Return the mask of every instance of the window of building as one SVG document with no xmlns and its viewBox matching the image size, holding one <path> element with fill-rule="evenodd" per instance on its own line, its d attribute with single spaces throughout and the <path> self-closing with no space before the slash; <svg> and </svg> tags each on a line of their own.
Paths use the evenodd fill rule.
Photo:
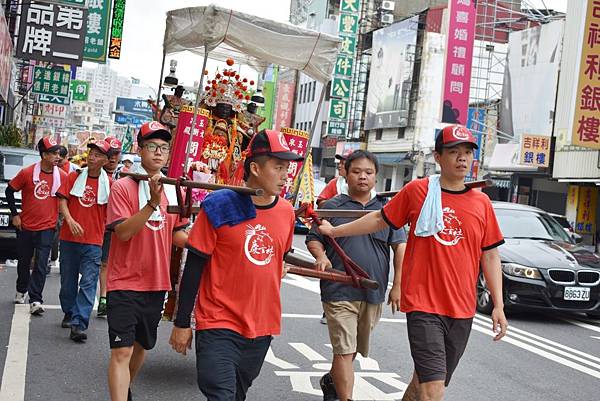
<svg viewBox="0 0 600 401">
<path fill-rule="evenodd" d="M 382 140 L 383 129 L 377 129 L 376 132 L 375 139 L 378 140 Z"/>
<path fill-rule="evenodd" d="M 312 84 L 311 98 L 311 102 L 314 102 L 315 100 L 316 85 L 316 81 L 313 81 Z"/>
<path fill-rule="evenodd" d="M 398 128 L 397 139 L 403 139 L 405 136 L 405 127 L 400 127 Z"/>
<path fill-rule="evenodd" d="M 304 88 L 304 84 L 301 84 L 300 87 L 300 91 L 298 99 L 298 103 L 301 104 L 302 104 L 302 100 Z"/>
</svg>

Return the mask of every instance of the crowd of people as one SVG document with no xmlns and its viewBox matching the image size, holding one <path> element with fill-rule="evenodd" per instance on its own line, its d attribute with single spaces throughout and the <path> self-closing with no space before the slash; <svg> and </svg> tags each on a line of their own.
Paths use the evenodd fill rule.
<svg viewBox="0 0 600 401">
<path fill-rule="evenodd" d="M 160 184 L 161 170 L 168 162 L 172 138 L 169 129 L 156 121 L 143 124 L 137 136 L 141 164 L 128 168 L 150 177 L 147 181 L 117 176 L 121 144 L 115 137 L 90 143 L 86 167 L 76 168 L 64 161 L 63 149 L 51 138 L 42 138 L 38 144 L 41 161 L 18 172 L 5 193 L 18 231 L 19 256 L 15 303 L 25 303 L 28 294 L 31 315 L 44 314 L 43 291 L 55 232 L 59 231 L 62 327 L 70 329 L 69 338 L 84 343 L 100 280 L 98 316 L 107 316 L 111 354 L 108 369 L 109 390 L 112 401 L 132 400 L 131 384 L 143 365 L 145 354 L 155 346 L 166 294 L 171 289 L 170 264 L 172 246 L 187 248 L 187 256 L 179 287 L 177 312 L 168 344 L 184 356 L 191 347 L 194 329 L 198 388 L 210 401 L 243 400 L 260 371 L 272 339 L 281 332 L 281 279 L 286 273 L 284 258 L 292 249 L 295 218 L 293 205 L 278 196 L 286 182 L 289 162 L 300 160 L 279 132 L 266 130 L 253 135 L 243 166 L 246 186 L 263 189 L 261 195 L 251 196 L 225 189 L 209 193 L 191 227 L 188 219 L 167 212 L 167 205 L 177 203 L 176 187 Z M 325 401 L 351 400 L 354 386 L 353 362 L 357 354 L 368 355 L 372 334 L 382 314 L 392 264 L 392 286 L 386 298 L 392 310 L 406 313 L 410 349 L 415 372 L 402 400 L 440 401 L 465 349 L 475 311 L 475 283 L 481 265 L 495 306 L 491 316 L 497 341 L 506 334 L 507 323 L 503 310 L 500 263 L 497 247 L 504 242 L 488 196 L 464 185 L 477 143 L 466 127 L 448 126 L 436 138 L 435 157 L 442 173 L 410 182 L 387 203 L 374 192 L 379 164 L 375 155 L 362 149 L 340 156 L 340 177 L 319 197 L 318 206 L 325 209 L 371 211 L 359 219 L 335 217 L 313 226 L 305 241 L 318 270 L 334 269 L 344 271 L 345 260 L 331 242 L 335 238 L 342 250 L 378 283 L 379 289 L 369 290 L 321 280 L 321 299 L 333 353 L 332 369 L 319 380 Z M 13 195 L 22 191 L 22 212 L 18 212 Z M 461 224 L 450 227 L 451 220 Z"/>
</svg>

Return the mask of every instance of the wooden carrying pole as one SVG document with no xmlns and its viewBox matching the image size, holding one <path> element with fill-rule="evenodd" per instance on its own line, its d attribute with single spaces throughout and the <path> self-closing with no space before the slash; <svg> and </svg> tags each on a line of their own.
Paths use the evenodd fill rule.
<svg viewBox="0 0 600 401">
<path fill-rule="evenodd" d="M 340 271 L 333 269 L 327 269 L 324 271 L 319 271 L 315 269 L 314 262 L 290 252 L 285 256 L 284 261 L 290 265 L 287 273 L 289 273 L 326 280 L 352 285 L 353 284 L 352 277 Z M 360 277 L 359 282 L 361 287 L 369 289 L 378 289 L 379 285 L 376 281 Z"/>
<path fill-rule="evenodd" d="M 242 194 L 258 196 L 262 196 L 264 192 L 262 189 L 251 188 L 245 187 L 226 185 L 208 183 L 198 182 L 190 180 L 183 180 L 179 181 L 176 179 L 165 177 L 161 177 L 159 180 L 160 183 L 171 185 L 176 185 L 178 184 L 184 187 L 212 190 L 228 189 Z M 137 180 L 149 180 L 151 177 L 147 175 L 125 172 L 121 172 L 119 176 L 128 176 Z"/>
</svg>

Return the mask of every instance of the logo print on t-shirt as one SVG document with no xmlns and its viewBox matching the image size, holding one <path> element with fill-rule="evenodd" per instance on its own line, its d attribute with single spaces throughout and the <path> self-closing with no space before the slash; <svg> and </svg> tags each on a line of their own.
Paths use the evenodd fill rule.
<svg viewBox="0 0 600 401">
<path fill-rule="evenodd" d="M 264 226 L 259 224 L 255 226 L 247 226 L 244 248 L 245 255 L 249 261 L 258 266 L 264 266 L 270 263 L 274 254 L 274 248 L 273 241 L 271 237 Z"/>
<path fill-rule="evenodd" d="M 44 200 L 47 199 L 50 195 L 50 188 L 48 184 L 45 180 L 41 180 L 35 185 L 34 190 L 34 197 L 40 200 Z"/>
<path fill-rule="evenodd" d="M 448 246 L 453 246 L 457 244 L 464 236 L 461 227 L 462 223 L 456 215 L 454 210 L 446 206 L 443 210 L 444 229 L 438 233 L 434 234 L 434 238 L 443 245 Z"/>
<path fill-rule="evenodd" d="M 96 195 L 94 191 L 92 186 L 88 185 L 86 185 L 83 195 L 79 198 L 79 202 L 82 206 L 87 208 L 91 207 L 96 204 Z"/>
<path fill-rule="evenodd" d="M 157 232 L 155 231 L 159 231 L 163 229 L 165 225 L 166 217 L 162 210 L 159 206 L 158 212 L 160 213 L 160 220 L 150 220 L 146 221 L 145 226 L 151 230 Z"/>
</svg>

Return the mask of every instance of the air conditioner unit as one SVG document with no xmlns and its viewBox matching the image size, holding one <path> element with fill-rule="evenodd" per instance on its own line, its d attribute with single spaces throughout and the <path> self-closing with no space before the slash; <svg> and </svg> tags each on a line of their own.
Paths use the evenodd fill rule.
<svg viewBox="0 0 600 401">
<path fill-rule="evenodd" d="M 381 16 L 381 20 L 383 24 L 393 24 L 394 22 L 394 18 L 393 14 L 385 14 Z"/>
<path fill-rule="evenodd" d="M 383 10 L 393 11 L 395 7 L 395 2 L 393 1 L 382 1 L 381 8 Z"/>
</svg>

